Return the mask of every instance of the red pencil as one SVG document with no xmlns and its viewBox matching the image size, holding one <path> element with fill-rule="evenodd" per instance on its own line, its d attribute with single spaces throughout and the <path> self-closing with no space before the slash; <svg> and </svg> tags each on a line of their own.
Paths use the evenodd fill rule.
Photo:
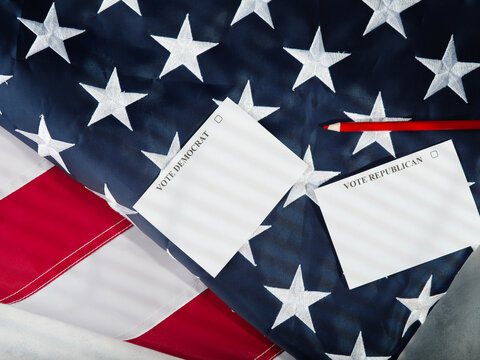
<svg viewBox="0 0 480 360">
<path fill-rule="evenodd" d="M 325 129 L 333 131 L 342 132 L 380 131 L 405 131 L 450 130 L 465 130 L 480 129 L 480 120 L 445 120 L 441 121 L 409 121 L 387 122 L 340 122 L 324 126 Z"/>
</svg>

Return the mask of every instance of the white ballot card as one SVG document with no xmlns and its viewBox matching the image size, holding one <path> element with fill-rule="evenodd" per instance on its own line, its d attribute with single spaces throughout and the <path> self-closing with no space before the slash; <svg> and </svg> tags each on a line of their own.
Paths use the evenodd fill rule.
<svg viewBox="0 0 480 360">
<path fill-rule="evenodd" d="M 315 193 L 347 282 L 350 289 L 357 287 L 472 245 L 480 244 L 480 217 L 453 143 L 450 140 L 316 189 Z"/>
<path fill-rule="evenodd" d="M 200 265 L 211 275 L 215 277 L 242 246 L 246 243 L 257 228 L 294 183 L 298 180 L 307 168 L 307 164 L 303 161 L 235 103 L 228 98 L 212 114 L 164 169 L 135 205 L 134 208 L 169 239 Z"/>
</svg>

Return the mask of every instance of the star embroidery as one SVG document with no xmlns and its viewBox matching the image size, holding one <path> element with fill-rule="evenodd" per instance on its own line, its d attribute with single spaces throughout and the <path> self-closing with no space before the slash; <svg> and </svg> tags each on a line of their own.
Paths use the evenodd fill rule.
<svg viewBox="0 0 480 360">
<path fill-rule="evenodd" d="M 113 5 L 117 3 L 122 2 L 124 3 L 139 15 L 141 16 L 142 15 L 138 4 L 138 0 L 103 0 L 103 1 L 98 11 L 98 13 L 100 13 Z"/>
<path fill-rule="evenodd" d="M 198 62 L 197 56 L 219 44 L 217 43 L 197 41 L 193 40 L 189 18 L 189 14 L 187 14 L 179 32 L 177 38 L 173 38 L 160 36 L 151 35 L 153 39 L 170 52 L 170 54 L 159 77 L 161 78 L 168 73 L 182 65 L 183 65 L 194 74 L 197 78 L 203 82 L 203 79 Z"/>
<path fill-rule="evenodd" d="M 50 156 L 68 173 L 70 173 L 63 160 L 60 154 L 61 152 L 70 148 L 76 144 L 61 141 L 53 139 L 50 134 L 46 125 L 44 115 L 40 115 L 40 121 L 39 126 L 37 134 L 24 131 L 16 129 L 16 131 L 38 144 L 38 154 L 43 157 Z"/>
<path fill-rule="evenodd" d="M 232 25 L 241 20 L 250 14 L 255 13 L 272 28 L 274 28 L 269 9 L 268 4 L 271 0 L 242 0 L 238 8 L 230 25 Z"/>
<path fill-rule="evenodd" d="M 365 36 L 368 33 L 385 23 L 389 24 L 391 26 L 405 38 L 407 38 L 400 15 L 400 13 L 421 1 L 422 0 L 361 0 L 366 4 L 374 11 L 367 26 L 363 35 Z"/>
<path fill-rule="evenodd" d="M 11 79 L 14 76 L 10 75 L 0 75 L 0 85 L 4 83 L 8 83 L 6 82 Z"/>
<path fill-rule="evenodd" d="M 480 66 L 480 63 L 466 62 L 459 62 L 457 58 L 453 34 L 450 39 L 445 52 L 441 60 L 418 57 L 415 58 L 436 75 L 435 76 L 424 98 L 424 100 L 431 96 L 443 88 L 448 87 L 452 90 L 467 103 L 468 103 L 462 80 L 462 77 L 466 75 Z"/>
<path fill-rule="evenodd" d="M 4 83 L 5 83 L 9 84 L 6 82 L 14 76 L 11 75 L 0 75 L 0 85 Z M 3 115 L 1 111 L 0 109 L 0 115 Z"/>
<path fill-rule="evenodd" d="M 250 81 L 248 80 L 243 91 L 239 100 L 238 105 L 251 116 L 257 121 L 259 121 L 281 108 L 278 107 L 258 106 L 254 105 L 250 83 Z M 219 105 L 223 102 L 214 99 L 213 101 L 218 105 Z"/>
<path fill-rule="evenodd" d="M 308 166 L 300 179 L 294 184 L 289 193 L 283 207 L 285 207 L 299 198 L 304 195 L 306 195 L 313 201 L 318 205 L 317 199 L 314 190 L 327 181 L 341 173 L 340 172 L 328 171 L 316 171 L 314 167 L 310 146 L 308 146 L 304 156 L 303 160 Z"/>
<path fill-rule="evenodd" d="M 112 209 L 124 216 L 129 215 L 136 214 L 137 212 L 119 204 L 113 196 L 108 188 L 107 184 L 104 184 L 104 194 L 102 194 L 87 188 L 89 190 L 93 192 L 100 197 L 105 200 Z"/>
<path fill-rule="evenodd" d="M 318 27 L 313 41 L 309 50 L 296 49 L 283 47 L 289 54 L 303 64 L 302 68 L 293 86 L 292 90 L 313 77 L 317 77 L 319 79 L 334 92 L 335 91 L 329 68 L 333 65 L 344 59 L 350 55 L 349 53 L 331 52 L 325 52 L 320 26 Z"/>
<path fill-rule="evenodd" d="M 54 2 L 52 5 L 43 23 L 38 22 L 18 17 L 17 19 L 31 31 L 36 35 L 36 38 L 25 57 L 27 58 L 45 49 L 50 48 L 54 51 L 70 64 L 70 61 L 64 43 L 64 41 L 80 34 L 86 30 L 73 29 L 75 28 L 60 27 Z"/>
<path fill-rule="evenodd" d="M 254 232 L 247 242 L 240 248 L 239 253 L 243 255 L 252 265 L 257 266 L 257 265 L 254 259 L 252 251 L 250 246 L 250 242 L 249 241 L 258 235 L 269 229 L 272 225 L 260 225 Z"/>
<path fill-rule="evenodd" d="M 289 319 L 295 316 L 311 329 L 314 333 L 316 332 L 310 315 L 309 306 L 317 302 L 330 294 L 330 292 L 310 291 L 305 290 L 301 268 L 301 265 L 299 265 L 289 289 L 271 287 L 265 286 L 266 289 L 282 302 L 282 306 L 272 326 L 272 329 Z"/>
<path fill-rule="evenodd" d="M 410 314 L 408 318 L 403 331 L 402 336 L 403 337 L 408 329 L 414 322 L 418 320 L 422 325 L 425 321 L 428 313 L 430 309 L 445 293 L 443 293 L 431 296 L 431 291 L 432 275 L 431 275 L 424 286 L 420 294 L 417 298 L 395 298 L 410 310 Z"/>
<path fill-rule="evenodd" d="M 333 360 L 386 360 L 390 358 L 389 356 L 368 356 L 367 357 L 362 335 L 361 331 L 358 336 L 352 351 L 350 355 L 340 355 L 325 353 L 329 358 Z"/>
<path fill-rule="evenodd" d="M 395 153 L 390 135 L 390 131 L 370 131 L 366 132 L 363 132 L 352 154 L 353 155 L 368 146 L 376 142 L 391 154 L 391 155 L 395 157 Z M 412 118 L 400 118 L 386 117 L 385 110 L 381 94 L 381 92 L 379 92 L 370 115 L 365 115 L 354 113 L 344 112 L 348 117 L 356 122 L 372 122 L 395 121 L 408 121 Z"/>
<path fill-rule="evenodd" d="M 79 83 L 88 93 L 98 101 L 98 105 L 91 118 L 87 126 L 89 126 L 101 120 L 110 115 L 112 115 L 124 125 L 133 131 L 126 111 L 126 107 L 148 95 L 149 94 L 135 93 L 128 93 L 121 90 L 116 68 L 115 67 L 105 88 L 105 89 Z"/>
<path fill-rule="evenodd" d="M 169 149 L 167 154 L 165 155 L 150 152 L 142 151 L 143 154 L 148 158 L 157 166 L 161 169 L 165 168 L 180 150 L 180 144 L 179 139 L 178 132 L 176 132 L 172 141 Z"/>
</svg>

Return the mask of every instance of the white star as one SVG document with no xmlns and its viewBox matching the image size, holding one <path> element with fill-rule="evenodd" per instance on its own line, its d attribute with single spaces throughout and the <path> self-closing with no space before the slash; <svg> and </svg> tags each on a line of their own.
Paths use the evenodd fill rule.
<svg viewBox="0 0 480 360">
<path fill-rule="evenodd" d="M 75 28 L 60 27 L 55 7 L 55 3 L 53 3 L 43 23 L 38 22 L 18 17 L 18 20 L 37 36 L 26 56 L 27 58 L 49 47 L 69 63 L 70 62 L 64 43 L 64 41 L 80 34 L 86 30 L 73 29 Z"/>
<path fill-rule="evenodd" d="M 397 298 L 398 301 L 408 308 L 411 312 L 406 322 L 402 336 L 403 337 L 408 329 L 414 322 L 418 320 L 422 325 L 425 321 L 428 313 L 430 309 L 445 293 L 438 294 L 430 297 L 431 289 L 432 276 L 430 276 L 420 294 L 417 298 Z"/>
<path fill-rule="evenodd" d="M 329 295 L 331 292 L 309 291 L 305 290 L 301 268 L 301 265 L 299 265 L 296 272 L 289 289 L 271 287 L 265 286 L 266 289 L 282 302 L 282 306 L 272 326 L 272 329 L 294 316 L 298 318 L 314 332 L 316 332 L 310 315 L 309 306 Z"/>
<path fill-rule="evenodd" d="M 98 105 L 91 118 L 87 126 L 91 125 L 110 115 L 112 115 L 131 130 L 133 130 L 130 123 L 128 115 L 126 111 L 127 106 L 135 102 L 148 95 L 149 94 L 135 93 L 128 93 L 121 90 L 116 68 L 115 67 L 105 88 L 105 89 L 79 83 L 88 93 L 98 101 Z"/>
<path fill-rule="evenodd" d="M 363 132 L 352 154 L 353 155 L 359 151 L 376 142 L 379 144 L 393 156 L 395 157 L 395 153 L 390 135 L 390 131 L 366 131 L 368 132 Z M 396 118 L 386 117 L 385 110 L 381 94 L 381 92 L 379 92 L 370 115 L 365 115 L 354 113 L 344 112 L 347 116 L 356 122 L 373 122 L 396 121 L 408 121 L 412 118 Z"/>
<path fill-rule="evenodd" d="M 148 158 L 157 166 L 161 169 L 165 168 L 168 164 L 179 151 L 180 149 L 180 144 L 179 139 L 178 132 L 176 132 L 172 141 L 167 155 L 164 155 L 150 152 L 142 151 L 143 154 Z"/>
<path fill-rule="evenodd" d="M 474 184 L 475 186 L 475 182 L 468 182 L 469 187 L 473 186 Z"/>
<path fill-rule="evenodd" d="M 365 35 L 385 23 L 387 23 L 391 26 L 405 38 L 407 38 L 404 29 L 400 14 L 400 13 L 421 1 L 422 0 L 361 0 L 375 11 L 372 15 L 363 35 Z"/>
<path fill-rule="evenodd" d="M 315 76 L 318 78 L 334 92 L 335 91 L 332 79 L 330 74 L 329 67 L 335 64 L 349 56 L 349 53 L 331 52 L 327 52 L 325 51 L 322 37 L 320 27 L 318 27 L 313 41 L 309 50 L 303 50 L 283 47 L 287 52 L 296 59 L 303 64 L 302 68 L 293 86 L 292 90 L 305 82 Z"/>
<path fill-rule="evenodd" d="M 274 28 L 269 9 L 268 4 L 271 0 L 241 0 L 241 3 L 238 8 L 230 25 L 232 25 L 241 20 L 252 13 L 255 13 L 263 20 L 272 28 Z"/>
<path fill-rule="evenodd" d="M 160 36 L 151 35 L 153 39 L 170 52 L 170 54 L 159 77 L 161 78 L 168 73 L 182 65 L 183 65 L 194 74 L 197 78 L 203 82 L 203 79 L 198 62 L 197 56 L 219 44 L 217 43 L 205 42 L 193 40 L 189 19 L 189 14 L 187 14 L 179 32 L 177 38 L 173 38 Z"/>
<path fill-rule="evenodd" d="M 278 107 L 260 106 L 254 105 L 250 84 L 250 81 L 248 80 L 243 91 L 239 101 L 238 105 L 251 116 L 257 121 L 259 121 L 264 118 L 281 108 Z M 219 105 L 223 102 L 214 99 L 213 101 L 218 105 Z"/>
<path fill-rule="evenodd" d="M 11 79 L 14 76 L 10 75 L 0 75 L 0 85 L 4 83 L 8 83 L 6 82 Z"/>
<path fill-rule="evenodd" d="M 390 358 L 389 356 L 367 356 L 366 353 L 362 335 L 362 332 L 360 332 L 350 355 L 341 355 L 325 353 L 329 357 L 333 360 L 386 360 Z"/>
<path fill-rule="evenodd" d="M 114 210 L 125 216 L 128 215 L 132 214 L 136 214 L 137 212 L 119 204 L 115 199 L 109 190 L 106 183 L 105 183 L 104 188 L 104 192 L 106 200 L 109 206 Z"/>
<path fill-rule="evenodd" d="M 98 14 L 115 4 L 119 2 L 123 2 L 124 3 L 137 13 L 137 14 L 141 16 L 141 14 L 140 9 L 138 4 L 138 0 L 103 0 L 103 1 L 98 11 Z"/>
<path fill-rule="evenodd" d="M 4 83 L 5 83 L 9 84 L 6 82 L 14 76 L 11 75 L 0 75 L 0 85 Z M 1 111 L 0 110 L 0 115 L 3 115 Z"/>
<path fill-rule="evenodd" d="M 303 160 L 308 166 L 302 176 L 291 188 L 283 207 L 285 207 L 302 196 L 306 195 L 313 201 L 318 205 L 317 199 L 314 190 L 327 181 L 341 173 L 340 172 L 328 171 L 316 171 L 314 167 L 311 151 L 309 145 L 305 153 Z"/>
<path fill-rule="evenodd" d="M 104 184 L 104 194 L 102 194 L 87 188 L 87 189 L 91 191 L 106 201 L 107 201 L 108 205 L 114 210 L 124 216 L 134 214 L 138 213 L 137 212 L 119 204 L 113 196 L 108 188 L 107 184 Z"/>
<path fill-rule="evenodd" d="M 257 265 L 254 259 L 252 251 L 250 246 L 250 242 L 249 241 L 253 238 L 267 230 L 272 226 L 270 225 L 260 225 L 254 232 L 246 243 L 240 248 L 239 253 L 243 255 L 252 265 L 257 266 Z"/>
<path fill-rule="evenodd" d="M 46 125 L 44 115 L 40 115 L 40 121 L 39 126 L 37 134 L 24 131 L 16 129 L 16 131 L 38 144 L 38 154 L 43 157 L 50 156 L 55 159 L 60 166 L 64 168 L 67 173 L 70 173 L 63 160 L 59 153 L 70 148 L 76 144 L 61 141 L 53 139 L 50 134 Z"/>
<path fill-rule="evenodd" d="M 453 35 L 452 35 L 448 44 L 445 52 L 441 60 L 417 57 L 415 58 L 419 61 L 426 67 L 435 74 L 435 76 L 424 98 L 424 101 L 426 99 L 440 90 L 448 86 L 467 103 L 468 103 L 462 80 L 462 77 L 479 67 L 480 63 L 466 62 L 459 62 L 457 58 Z"/>
</svg>

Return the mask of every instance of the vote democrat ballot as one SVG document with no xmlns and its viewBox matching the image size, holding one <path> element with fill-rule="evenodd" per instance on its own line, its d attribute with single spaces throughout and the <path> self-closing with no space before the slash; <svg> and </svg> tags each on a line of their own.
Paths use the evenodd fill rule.
<svg viewBox="0 0 480 360">
<path fill-rule="evenodd" d="M 453 143 L 450 139 L 444 142 L 316 189 L 315 193 L 347 282 L 350 289 L 357 287 L 469 246 L 473 246 L 479 243 L 480 217 Z"/>
<path fill-rule="evenodd" d="M 204 123 L 162 171 L 159 176 L 133 207 L 211 275 L 215 277 L 238 251 L 249 239 L 265 218 L 307 168 L 307 164 L 284 145 L 239 106 L 227 98 Z"/>
</svg>

